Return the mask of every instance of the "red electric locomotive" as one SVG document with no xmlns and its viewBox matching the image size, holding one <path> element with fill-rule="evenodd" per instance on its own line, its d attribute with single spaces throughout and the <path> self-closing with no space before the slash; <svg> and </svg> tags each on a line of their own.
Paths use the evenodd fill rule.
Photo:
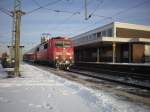
<svg viewBox="0 0 150 112">
<path fill-rule="evenodd" d="M 31 54 L 27 53 L 24 56 L 24 60 L 32 61 L 40 63 L 46 63 L 51 64 L 58 68 L 66 68 L 68 69 L 73 63 L 74 59 L 73 55 L 74 56 L 73 44 L 71 40 L 67 38 L 63 37 L 56 37 L 54 38 L 48 39 L 48 41 L 42 43 L 35 48 L 34 52 L 30 53 Z"/>
</svg>

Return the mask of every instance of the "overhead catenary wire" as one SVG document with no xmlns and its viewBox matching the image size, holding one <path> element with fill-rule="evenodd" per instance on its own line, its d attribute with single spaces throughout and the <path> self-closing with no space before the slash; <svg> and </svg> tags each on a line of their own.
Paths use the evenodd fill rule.
<svg viewBox="0 0 150 112">
<path fill-rule="evenodd" d="M 27 12 L 26 15 L 37 11 L 45 7 L 47 7 L 51 5 L 57 4 L 59 2 L 63 0 L 55 0 L 57 1 L 50 2 L 44 5 L 39 7 Z"/>
<path fill-rule="evenodd" d="M 69 20 L 74 16 L 79 13 L 74 13 L 72 14 L 68 17 L 63 20 L 62 23 L 63 23 Z M 58 25 L 53 28 L 55 29 L 61 26 L 62 25 Z"/>
<path fill-rule="evenodd" d="M 106 16 L 94 14 L 92 16 L 103 18 L 112 19 L 110 20 L 114 19 L 110 16 Z"/>
<path fill-rule="evenodd" d="M 96 7 L 90 15 L 89 13 L 88 19 L 91 18 L 98 9 L 103 3 L 105 1 L 101 0 L 100 0 Z M 102 16 L 101 15 L 101 17 L 102 17 Z M 103 15 L 103 17 L 104 17 L 104 16 Z"/>
<path fill-rule="evenodd" d="M 84 9 L 83 8 L 82 6 L 79 10 L 73 13 L 72 11 L 72 13 L 69 17 L 65 18 L 62 22 L 63 23 L 67 21 L 68 23 L 68 19 L 69 20 L 74 16 L 78 14 L 81 14 L 80 10 Z M 92 3 L 92 1 L 88 1 L 90 2 L 87 2 L 87 5 L 91 3 Z M 58 28 L 58 26 L 54 27 L 57 28 Z M 34 1 L 35 1 L 36 0 L 34 0 Z M 60 28 L 60 25 L 59 26 Z"/>
<path fill-rule="evenodd" d="M 13 17 L 12 13 L 10 13 L 12 12 L 4 8 L 0 8 L 0 11 L 7 15 L 11 17 Z"/>
<path fill-rule="evenodd" d="M 124 10 L 120 11 L 119 12 L 114 14 L 112 17 L 116 16 L 121 15 L 131 10 L 143 5 L 149 2 L 150 2 L 150 0 L 146 0 L 144 1 L 139 3 L 135 5 Z"/>
<path fill-rule="evenodd" d="M 62 13 L 75 14 L 80 14 L 80 12 L 74 12 L 62 10 L 55 9 L 51 9 L 46 7 L 42 7 L 39 3 L 35 0 L 32 0 L 37 6 L 42 8 L 43 9 L 52 11 L 58 13 Z"/>
<path fill-rule="evenodd" d="M 62 19 L 62 23 L 63 23 L 71 19 L 73 16 L 81 14 L 80 13 L 80 11 L 73 12 L 69 11 L 60 10 L 56 9 L 51 9 L 46 7 L 42 7 L 42 9 L 48 10 L 58 13 L 65 13 L 72 14 L 70 15 L 66 18 L 63 20 Z M 35 0 L 31 0 L 39 7 L 41 7 L 41 5 Z M 55 26 L 53 29 L 59 28 L 60 27 L 60 23 L 59 26 Z"/>
<path fill-rule="evenodd" d="M 95 22 L 91 25 L 89 25 L 83 28 L 77 30 L 80 31 L 86 29 L 89 27 L 91 27 L 91 26 L 103 21 L 105 21 L 111 18 L 110 17 L 112 18 L 112 21 L 114 17 L 121 15 L 128 12 L 128 11 L 132 11 L 131 10 L 139 7 L 149 2 L 150 2 L 150 0 L 147 0 L 143 1 L 135 5 L 124 10 L 120 11 L 116 13 L 111 16 L 103 18 L 104 19 L 99 20 L 96 22 Z"/>
<path fill-rule="evenodd" d="M 50 10 L 58 13 L 62 13 L 75 14 L 80 14 L 80 12 L 74 12 L 62 10 L 56 10 L 58 9 L 55 10 L 47 8 L 45 9 Z"/>
<path fill-rule="evenodd" d="M 104 2 L 104 0 L 98 0 L 99 2 L 96 7 L 93 11 L 93 12 L 89 14 L 87 19 L 89 19 L 93 16 L 103 18 L 112 19 L 112 17 L 108 16 L 101 15 L 95 14 L 96 12 L 99 8 Z"/>
</svg>

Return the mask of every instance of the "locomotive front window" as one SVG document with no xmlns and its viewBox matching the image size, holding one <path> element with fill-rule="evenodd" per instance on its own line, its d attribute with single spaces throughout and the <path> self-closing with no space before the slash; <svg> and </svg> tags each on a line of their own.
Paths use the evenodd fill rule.
<svg viewBox="0 0 150 112">
<path fill-rule="evenodd" d="M 63 47 L 63 41 L 57 41 L 55 44 L 56 47 Z"/>
<path fill-rule="evenodd" d="M 71 47 L 71 43 L 69 41 L 65 41 L 64 44 L 65 49 L 66 48 Z"/>
<path fill-rule="evenodd" d="M 65 47 L 66 48 L 71 47 L 71 43 L 68 41 L 57 41 L 55 44 L 56 47 Z"/>
</svg>

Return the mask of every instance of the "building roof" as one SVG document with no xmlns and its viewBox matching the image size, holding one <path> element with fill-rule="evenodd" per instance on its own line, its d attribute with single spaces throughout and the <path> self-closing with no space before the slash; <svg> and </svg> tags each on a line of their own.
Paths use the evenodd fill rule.
<svg viewBox="0 0 150 112">
<path fill-rule="evenodd" d="M 146 31 L 150 31 L 150 26 L 146 25 L 133 24 L 129 23 L 128 23 L 114 22 L 115 27 L 120 28 L 130 29 L 139 30 Z"/>
<path fill-rule="evenodd" d="M 104 29 L 110 27 L 123 28 L 127 29 L 131 29 L 145 31 L 150 31 L 150 25 L 145 25 L 135 24 L 127 23 L 117 22 L 114 22 L 107 24 L 94 29 L 86 32 L 73 37 L 71 38 L 74 40 L 83 35 L 85 36 L 86 35 L 96 32 L 96 31 Z"/>
<path fill-rule="evenodd" d="M 105 42 L 114 43 L 112 42 L 121 43 L 150 43 L 150 39 L 142 38 L 125 38 L 119 37 L 115 38 L 111 37 L 100 37 L 102 38 L 98 38 L 96 39 L 91 41 L 87 41 L 79 43 L 75 43 L 75 46 L 78 46 L 91 44 L 101 42 Z"/>
</svg>

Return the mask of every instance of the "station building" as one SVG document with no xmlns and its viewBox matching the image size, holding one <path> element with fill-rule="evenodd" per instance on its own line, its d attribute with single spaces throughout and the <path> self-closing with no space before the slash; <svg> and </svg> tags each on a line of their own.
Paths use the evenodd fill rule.
<svg viewBox="0 0 150 112">
<path fill-rule="evenodd" d="M 150 62 L 150 26 L 141 25 L 135 24 L 123 23 L 117 22 L 113 22 L 111 23 L 95 29 L 76 36 L 71 39 L 73 40 L 75 47 L 75 61 L 78 62 L 104 62 L 123 63 L 143 63 Z"/>
</svg>

